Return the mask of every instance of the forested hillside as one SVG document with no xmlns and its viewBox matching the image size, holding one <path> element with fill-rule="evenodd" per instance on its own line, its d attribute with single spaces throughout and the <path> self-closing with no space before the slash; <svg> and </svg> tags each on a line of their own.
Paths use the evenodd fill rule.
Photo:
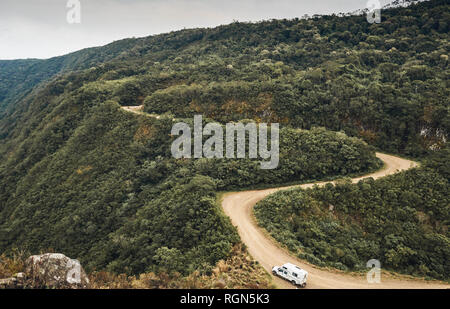
<svg viewBox="0 0 450 309">
<path fill-rule="evenodd" d="M 405 8 L 384 10 L 382 24 L 368 24 L 364 16 L 262 21 L 258 23 L 236 23 L 211 29 L 191 29 L 139 39 L 131 39 L 49 60 L 24 60 L 0 63 L 0 252 L 9 252 L 17 246 L 33 252 L 52 249 L 80 259 L 86 268 L 133 274 L 158 270 L 177 271 L 187 275 L 197 269 L 208 273 L 219 260 L 228 258 L 239 239 L 237 232 L 217 206 L 216 191 L 327 178 L 366 172 L 380 166 L 374 155 L 374 147 L 387 151 L 422 157 L 444 152 L 444 163 L 449 154 L 443 151 L 449 130 L 448 38 L 450 14 L 448 1 L 436 0 Z M 176 117 L 188 123 L 196 113 L 204 115 L 205 121 L 235 121 L 280 122 L 281 128 L 280 167 L 272 172 L 260 170 L 258 162 L 250 160 L 174 160 L 170 154 L 172 118 Z M 448 174 L 439 176 L 435 169 L 403 174 L 369 186 L 368 193 L 375 196 L 387 186 L 396 191 L 411 191 L 411 206 L 423 212 L 427 193 L 416 193 L 416 183 L 423 183 L 433 196 L 424 218 L 430 220 L 429 235 L 438 244 L 446 244 L 445 218 L 448 207 Z M 422 256 L 429 252 L 436 256 L 436 261 L 417 260 L 422 272 L 409 271 L 403 258 L 393 256 L 392 268 L 435 277 L 442 265 L 442 254 L 402 239 L 397 241 Z M 326 235 L 320 244 L 326 252 L 310 250 L 306 258 L 342 268 L 358 268 L 359 251 L 349 254 L 350 261 L 339 264 L 327 250 L 333 240 Z M 143 104 L 146 112 L 161 114 L 160 119 L 124 112 L 119 106 Z M 350 197 L 343 194 L 339 200 L 326 200 L 344 206 Z M 402 199 L 386 202 L 394 213 Z M 358 237 L 365 232 L 358 225 L 352 233 Z M 372 242 L 375 250 L 390 250 Z M 264 214 L 264 218 L 277 218 L 280 214 Z M 389 221 L 398 229 L 401 219 Z M 370 198 L 358 195 L 358 204 Z M 362 218 L 362 214 L 353 213 L 347 217 Z M 414 232 L 421 232 L 421 225 L 413 226 Z M 394 237 L 407 237 L 401 232 Z"/>
<path fill-rule="evenodd" d="M 173 159 L 170 153 L 172 118 L 167 116 L 159 119 L 127 113 L 115 101 L 105 101 L 109 92 L 98 91 L 97 81 L 60 96 L 50 96 L 44 91 L 45 105 L 34 130 L 9 157 L 0 170 L 1 237 L 0 244 L 3 250 L 22 247 L 34 252 L 43 249 L 52 248 L 80 258 L 88 269 L 106 269 L 116 272 L 138 273 L 163 268 L 188 274 L 201 267 L 206 271 L 218 261 L 227 257 L 233 245 L 239 241 L 235 230 L 219 210 L 215 199 L 217 190 L 255 185 L 312 179 L 365 171 L 378 167 L 378 162 L 369 146 L 360 141 L 341 134 L 318 129 L 311 131 L 299 131 L 286 128 L 281 130 L 280 168 L 274 171 L 262 171 L 257 160 L 224 160 L 202 159 L 193 161 Z"/>
<path fill-rule="evenodd" d="M 449 127 L 448 106 L 449 89 L 448 80 L 448 39 L 450 14 L 446 0 L 434 0 L 403 8 L 384 10 L 382 24 L 369 24 L 363 16 L 327 16 L 305 20 L 278 20 L 255 23 L 236 23 L 211 29 L 191 29 L 138 39 L 120 41 L 108 46 L 36 63 L 25 70 L 13 69 L 16 73 L 1 77 L 0 87 L 7 90 L 14 79 L 12 93 L 19 89 L 28 89 L 35 83 L 28 83 L 27 79 L 42 75 L 49 76 L 63 69 L 92 68 L 91 78 L 106 81 L 121 81 L 121 104 L 139 104 L 145 101 L 147 111 L 169 111 L 177 115 L 185 115 L 200 111 L 221 120 L 235 119 L 237 114 L 243 114 L 250 118 L 280 121 L 305 130 L 317 125 L 359 137 L 385 150 L 419 156 L 431 148 L 439 148 L 447 137 Z M 0 136 L 5 134 L 2 123 L 0 127 Z"/>
</svg>

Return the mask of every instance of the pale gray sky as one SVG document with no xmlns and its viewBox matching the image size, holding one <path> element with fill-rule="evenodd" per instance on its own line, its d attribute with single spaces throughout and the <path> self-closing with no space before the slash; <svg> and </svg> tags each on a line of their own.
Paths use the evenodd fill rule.
<svg viewBox="0 0 450 309">
<path fill-rule="evenodd" d="M 347 12 L 366 7 L 367 0 L 221 0 L 78 0 L 81 4 L 81 24 L 71 24 L 67 22 L 68 5 L 69 0 L 0 0 L 0 59 L 37 58 L 47 58 L 64 54 L 88 47 L 103 45 L 122 38 L 141 37 L 185 28 L 204 27 L 211 27 L 232 22 L 233 20 L 246 21 L 258 21 L 263 19 L 300 17 L 305 15 Z M 382 5 L 392 1 L 380 0 Z"/>
</svg>

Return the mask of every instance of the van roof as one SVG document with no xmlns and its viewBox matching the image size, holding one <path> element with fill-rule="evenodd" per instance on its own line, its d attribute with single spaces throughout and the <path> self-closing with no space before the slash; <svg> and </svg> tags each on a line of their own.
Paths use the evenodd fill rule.
<svg viewBox="0 0 450 309">
<path fill-rule="evenodd" d="M 287 264 L 282 265 L 288 269 L 292 270 L 292 271 L 296 270 L 302 272 L 306 272 L 306 271 L 295 265 L 290 263 L 285 263 Z"/>
<path fill-rule="evenodd" d="M 282 266 L 285 266 L 287 268 L 292 268 L 301 269 L 301 268 L 293 264 L 289 263 L 286 263 Z"/>
</svg>

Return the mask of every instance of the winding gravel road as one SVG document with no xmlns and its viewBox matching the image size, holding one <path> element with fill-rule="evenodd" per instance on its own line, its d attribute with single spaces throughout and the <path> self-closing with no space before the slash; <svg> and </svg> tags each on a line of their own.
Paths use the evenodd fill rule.
<svg viewBox="0 0 450 309">
<path fill-rule="evenodd" d="M 253 214 L 253 208 L 257 202 L 278 191 L 295 187 L 308 188 L 317 185 L 322 186 L 329 182 L 319 182 L 302 185 L 251 191 L 228 193 L 223 197 L 222 206 L 226 214 L 230 217 L 232 222 L 237 228 L 242 241 L 246 244 L 251 255 L 271 274 L 272 265 L 281 265 L 288 262 L 296 264 L 309 272 L 307 288 L 339 288 L 343 289 L 372 288 L 408 289 L 437 288 L 450 288 L 449 284 L 436 281 L 426 282 L 428 281 L 398 275 L 394 277 L 383 273 L 379 284 L 368 284 L 365 276 L 357 274 L 349 274 L 332 270 L 320 269 L 297 258 L 284 249 L 263 230 L 257 224 Z M 365 176 L 352 179 L 353 183 L 365 178 L 371 177 L 375 179 L 396 173 L 417 166 L 416 162 L 385 154 L 377 153 L 377 157 L 381 159 L 385 165 L 383 169 Z M 143 105 L 139 106 L 122 106 L 121 108 L 128 112 L 159 118 L 159 116 L 143 113 Z M 278 288 L 295 288 L 293 285 L 275 276 L 274 282 Z"/>
<path fill-rule="evenodd" d="M 369 284 L 364 275 L 343 273 L 336 270 L 321 269 L 295 257 L 284 249 L 263 230 L 257 224 L 253 214 L 253 208 L 255 204 L 269 195 L 281 190 L 296 187 L 307 188 L 316 185 L 322 186 L 329 182 L 319 182 L 308 184 L 279 188 L 231 193 L 224 195 L 222 205 L 225 212 L 231 219 L 232 223 L 237 227 L 241 239 L 247 246 L 250 254 L 271 274 L 271 270 L 274 265 L 281 265 L 288 262 L 296 264 L 309 272 L 307 288 L 336 288 L 347 289 L 370 288 L 412 289 L 417 288 L 450 288 L 448 284 L 436 281 L 428 281 L 397 275 L 393 276 L 382 272 L 380 284 Z M 385 163 L 385 168 L 372 174 L 352 179 L 353 183 L 365 178 L 371 177 L 375 179 L 396 173 L 417 166 L 415 162 L 382 153 L 377 153 L 377 157 Z M 295 288 L 291 283 L 274 276 L 274 282 L 278 288 Z"/>
</svg>

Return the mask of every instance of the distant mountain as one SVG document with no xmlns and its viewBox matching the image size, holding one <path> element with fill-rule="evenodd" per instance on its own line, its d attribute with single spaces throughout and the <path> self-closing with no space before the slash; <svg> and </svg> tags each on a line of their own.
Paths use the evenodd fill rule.
<svg viewBox="0 0 450 309">
<path fill-rule="evenodd" d="M 100 63 L 112 60 L 125 50 L 133 47 L 135 40 L 131 39 L 127 39 L 112 43 L 103 47 L 90 48 L 82 50 L 66 55 L 43 60 L 37 59 L 5 60 L 0 60 L 0 114 L 9 104 L 22 99 L 37 85 L 42 82 L 50 80 L 54 76 L 67 72 L 85 69 Z"/>
<path fill-rule="evenodd" d="M 413 4 L 417 4 L 421 2 L 430 1 L 428 0 L 396 0 L 392 2 L 384 6 L 383 5 L 383 9 L 400 8 L 408 7 L 409 6 Z"/>
<path fill-rule="evenodd" d="M 407 7 L 411 5 L 420 3 L 421 2 L 425 2 L 430 0 L 396 0 L 392 2 L 383 6 L 381 9 L 384 10 L 396 8 L 402 8 Z M 369 8 L 363 8 L 356 10 L 342 15 L 348 16 L 351 16 L 364 15 L 368 12 Z"/>
</svg>

